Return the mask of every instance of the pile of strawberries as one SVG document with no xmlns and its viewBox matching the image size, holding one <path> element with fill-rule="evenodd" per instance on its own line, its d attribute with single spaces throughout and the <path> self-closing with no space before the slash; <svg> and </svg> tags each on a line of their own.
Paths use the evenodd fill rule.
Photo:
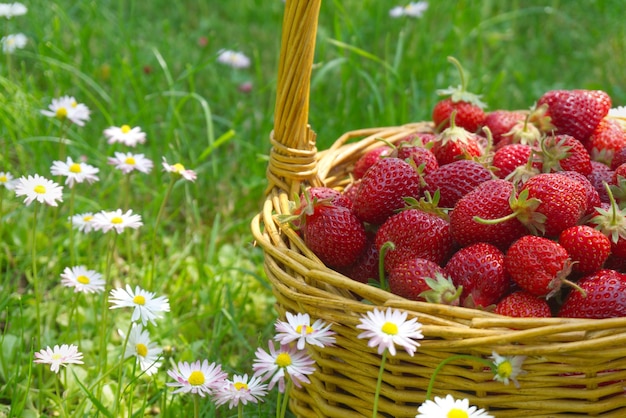
<svg viewBox="0 0 626 418">
<path fill-rule="evenodd" d="M 354 165 L 351 185 L 341 191 L 323 187 L 310 188 L 302 193 L 289 219 L 298 230 L 307 246 L 328 266 L 357 281 L 374 284 L 408 299 L 490 310 L 513 317 L 570 317 L 601 318 L 626 316 L 626 209 L 626 128 L 624 121 L 609 115 L 613 101 L 604 91 L 578 90 L 554 90 L 546 92 L 529 111 L 494 110 L 486 113 L 480 102 L 462 87 L 437 103 L 432 115 L 434 129 L 406 137 L 394 145 L 385 143 L 365 153 Z"/>
</svg>

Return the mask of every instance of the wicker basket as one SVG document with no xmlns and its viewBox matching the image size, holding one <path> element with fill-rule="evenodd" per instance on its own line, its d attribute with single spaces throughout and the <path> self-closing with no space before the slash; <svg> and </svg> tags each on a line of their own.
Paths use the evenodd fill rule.
<svg viewBox="0 0 626 418">
<path fill-rule="evenodd" d="M 266 273 L 272 285 L 280 316 L 287 311 L 305 313 L 332 323 L 337 335 L 337 346 L 311 351 L 319 369 L 311 376 L 311 383 L 291 393 L 290 409 L 299 417 L 354 417 L 371 416 L 372 404 L 381 357 L 362 340 L 358 339 L 356 326 L 361 315 L 376 306 L 403 309 L 422 323 L 425 337 L 413 358 L 401 351 L 386 364 L 379 406 L 380 416 L 414 417 L 418 406 L 424 401 L 426 388 L 433 371 L 442 360 L 457 354 L 489 356 L 494 350 L 501 355 L 525 355 L 524 374 L 519 377 L 520 388 L 493 381 L 491 373 L 485 372 L 481 364 L 460 361 L 447 364 L 437 377 L 433 395 L 468 398 L 471 404 L 487 409 L 496 417 L 530 417 L 583 416 L 626 417 L 626 318 L 599 320 L 558 319 L 514 319 L 476 310 L 410 301 L 373 287 L 356 282 L 324 266 L 292 229 L 277 222 L 275 216 L 289 211 L 289 202 L 302 185 L 324 185 L 340 189 L 347 184 L 349 170 L 364 152 L 379 144 L 376 139 L 383 138 L 393 142 L 414 132 L 431 129 L 428 123 L 358 130 L 344 134 L 328 150 L 317 152 L 315 145 L 315 135 L 308 125 L 309 90 L 320 0 L 289 0 L 285 5 L 274 129 L 271 136 L 271 153 L 267 176 L 269 182 L 262 212 L 253 219 L 251 228 L 257 244 L 264 249 Z"/>
</svg>

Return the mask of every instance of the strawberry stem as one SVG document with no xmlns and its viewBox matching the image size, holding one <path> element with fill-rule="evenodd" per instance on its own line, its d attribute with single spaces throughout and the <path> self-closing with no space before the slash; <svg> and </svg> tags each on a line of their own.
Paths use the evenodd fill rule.
<svg viewBox="0 0 626 418">
<path fill-rule="evenodd" d="M 379 278 L 380 288 L 384 290 L 389 291 L 388 283 L 386 281 L 384 264 L 385 256 L 388 250 L 395 250 L 395 244 L 390 241 L 386 241 L 381 247 L 379 251 Z"/>
</svg>

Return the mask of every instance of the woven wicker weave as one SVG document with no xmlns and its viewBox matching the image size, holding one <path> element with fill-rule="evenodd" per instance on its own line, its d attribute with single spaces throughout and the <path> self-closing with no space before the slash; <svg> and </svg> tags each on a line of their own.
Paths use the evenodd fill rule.
<svg viewBox="0 0 626 418">
<path fill-rule="evenodd" d="M 311 377 L 311 384 L 291 393 L 290 409 L 299 417 L 336 417 L 341 418 L 370 416 L 381 356 L 358 337 L 356 326 L 361 315 L 376 306 L 403 309 L 422 323 L 425 337 L 413 358 L 400 351 L 396 357 L 390 357 L 385 369 L 379 406 L 379 416 L 414 417 L 419 404 L 424 401 L 426 388 L 433 371 L 442 360 L 457 354 L 489 356 L 494 350 L 501 355 L 525 355 L 524 374 L 519 377 L 520 388 L 493 381 L 492 374 L 483 370 L 483 366 L 471 361 L 456 361 L 444 367 L 436 380 L 434 395 L 468 398 L 471 404 L 487 409 L 496 417 L 532 417 L 583 416 L 626 417 L 626 318 L 599 320 L 558 319 L 514 319 L 476 310 L 410 301 L 373 287 L 356 282 L 324 266 L 292 229 L 277 222 L 275 216 L 289 212 L 289 202 L 302 185 L 324 185 L 340 189 L 348 183 L 348 174 L 354 163 L 365 151 L 379 144 L 379 137 L 393 142 L 414 132 L 432 129 L 427 122 L 393 127 L 365 129 L 346 133 L 328 150 L 318 152 L 315 146 L 315 135 L 308 125 L 309 90 L 320 0 L 289 0 L 285 5 L 274 129 L 271 136 L 272 149 L 267 174 L 268 181 L 267 196 L 261 213 L 253 219 L 251 226 L 256 242 L 264 250 L 266 273 L 272 285 L 280 316 L 286 311 L 302 313 L 331 322 L 337 335 L 337 346 L 312 351 L 318 369 Z"/>
</svg>

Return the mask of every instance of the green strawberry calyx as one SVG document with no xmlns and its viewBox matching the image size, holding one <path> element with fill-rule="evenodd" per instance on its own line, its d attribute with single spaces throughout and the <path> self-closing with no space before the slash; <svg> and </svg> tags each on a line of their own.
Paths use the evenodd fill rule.
<svg viewBox="0 0 626 418">
<path fill-rule="evenodd" d="M 450 56 L 446 59 L 457 68 L 460 78 L 461 84 L 455 87 L 450 86 L 446 89 L 439 89 L 435 92 L 441 96 L 449 96 L 453 103 L 462 102 L 466 102 L 477 106 L 483 109 L 487 107 L 487 104 L 482 101 L 481 96 L 467 91 L 467 85 L 468 79 L 464 70 L 460 63 L 456 58 Z"/>
<path fill-rule="evenodd" d="M 610 201 L 610 205 L 609 209 L 605 209 L 598 207 L 594 209 L 599 214 L 595 216 L 589 221 L 597 226 L 595 228 L 611 239 L 614 244 L 618 242 L 621 239 L 626 239 L 626 210 L 620 209 L 614 197 L 611 187 L 604 181 L 605 190 L 606 188 Z"/>
<path fill-rule="evenodd" d="M 424 298 L 427 302 L 432 303 L 445 304 L 451 306 L 459 306 L 461 295 L 463 290 L 463 286 L 456 287 L 453 283 L 452 279 L 443 275 L 440 273 L 436 273 L 434 278 L 424 278 L 424 282 L 431 288 L 419 294 L 420 297 Z"/>
</svg>

